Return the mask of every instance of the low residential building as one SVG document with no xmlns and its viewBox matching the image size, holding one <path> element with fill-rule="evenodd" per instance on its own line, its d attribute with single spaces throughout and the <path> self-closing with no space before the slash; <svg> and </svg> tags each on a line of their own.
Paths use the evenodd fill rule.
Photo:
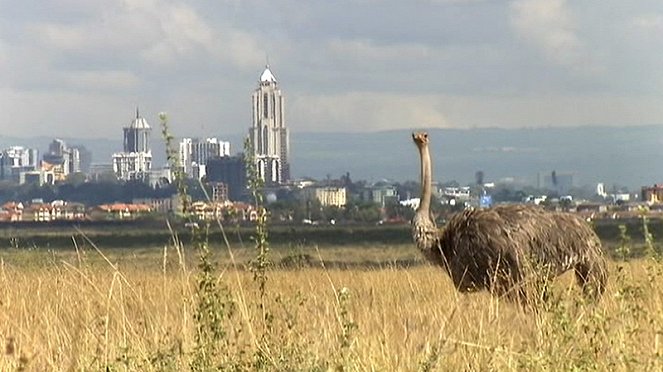
<svg viewBox="0 0 663 372">
<path fill-rule="evenodd" d="M 398 193 L 396 187 L 392 185 L 381 183 L 383 184 L 377 184 L 367 188 L 363 191 L 361 196 L 363 200 L 372 202 L 384 207 L 387 203 L 392 202 L 398 202 Z"/>
<path fill-rule="evenodd" d="M 18 202 L 8 202 L 0 207 L 0 221 L 9 222 L 13 222 L 22 221 L 24 207 L 22 203 Z"/>
<path fill-rule="evenodd" d="M 24 209 L 22 221 L 31 221 L 46 222 L 60 220 L 76 220 L 78 221 L 87 219 L 87 213 L 85 205 L 78 203 L 73 203 L 57 200 L 50 203 L 38 202 L 32 203 Z"/>
<path fill-rule="evenodd" d="M 170 197 L 166 198 L 137 198 L 132 200 L 132 204 L 148 205 L 151 209 L 151 211 L 159 213 L 166 213 L 177 212 L 181 211 L 182 205 L 181 198 L 176 193 Z"/>
<path fill-rule="evenodd" d="M 316 181 L 312 179 L 302 179 L 294 181 L 295 186 L 299 189 L 303 189 L 315 185 L 315 183 Z"/>
<path fill-rule="evenodd" d="M 442 194 L 448 198 L 451 198 L 459 200 L 469 200 L 470 198 L 470 187 L 466 186 L 464 187 L 445 187 Z"/>
<path fill-rule="evenodd" d="M 310 187 L 302 190 L 303 195 L 306 200 L 318 200 L 322 206 L 331 206 L 342 207 L 347 204 L 347 192 L 345 187 L 332 187 L 328 186 L 326 187 Z"/>
<path fill-rule="evenodd" d="M 411 208 L 415 210 L 418 209 L 418 208 L 420 204 L 420 198 L 411 198 L 409 199 L 403 200 L 399 202 L 402 206 L 410 207 Z"/>
<path fill-rule="evenodd" d="M 105 213 L 107 217 L 114 219 L 131 219 L 148 213 L 152 211 L 151 207 L 149 205 L 141 204 L 115 203 L 113 204 L 108 204 L 100 205 L 97 209 Z"/>
<path fill-rule="evenodd" d="M 254 206 L 250 204 L 242 202 L 233 202 L 231 208 L 231 215 L 234 215 L 237 220 L 244 221 L 256 221 L 258 218 L 258 213 Z"/>
<path fill-rule="evenodd" d="M 63 209 L 62 219 L 69 220 L 84 220 L 88 219 L 87 210 L 86 206 L 81 203 L 76 203 L 68 202 Z"/>
<path fill-rule="evenodd" d="M 224 213 L 229 204 L 232 205 L 232 203 L 206 202 L 200 201 L 196 201 L 191 204 L 191 212 L 197 219 L 202 220 L 210 221 L 217 220 L 224 220 Z"/>
<path fill-rule="evenodd" d="M 643 186 L 641 189 L 642 201 L 652 204 L 663 203 L 663 184 L 656 184 L 652 186 Z"/>
<path fill-rule="evenodd" d="M 24 220 L 29 221 L 47 222 L 54 219 L 54 212 L 53 207 L 48 203 L 32 203 L 25 209 L 24 214 Z"/>
</svg>

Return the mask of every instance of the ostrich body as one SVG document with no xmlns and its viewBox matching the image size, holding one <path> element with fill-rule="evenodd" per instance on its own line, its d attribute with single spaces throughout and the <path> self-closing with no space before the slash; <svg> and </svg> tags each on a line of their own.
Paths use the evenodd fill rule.
<svg viewBox="0 0 663 372">
<path fill-rule="evenodd" d="M 598 297 L 603 293 L 607 277 L 604 259 L 599 238 L 587 223 L 577 216 L 567 213 L 549 212 L 537 206 L 525 205 L 502 205 L 487 209 L 468 209 L 454 215 L 442 229 L 438 231 L 430 211 L 432 169 L 429 148 L 429 141 L 427 133 L 413 133 L 413 139 L 419 150 L 421 162 L 421 181 L 422 187 L 420 204 L 412 221 L 413 238 L 418 248 L 429 261 L 441 266 L 447 271 L 458 290 L 464 292 L 486 289 L 498 295 L 513 298 L 525 299 L 527 294 L 523 285 L 535 275 L 543 275 L 547 278 L 552 278 L 574 268 L 578 283 L 589 296 Z"/>
</svg>

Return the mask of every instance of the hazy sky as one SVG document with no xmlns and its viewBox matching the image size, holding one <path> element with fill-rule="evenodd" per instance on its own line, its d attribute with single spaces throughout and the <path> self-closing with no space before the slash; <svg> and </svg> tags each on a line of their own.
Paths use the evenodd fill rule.
<svg viewBox="0 0 663 372">
<path fill-rule="evenodd" d="M 224 0 L 191 1 L 135 0 L 0 0 L 0 135 L 27 136 L 121 137 L 121 127 L 131 122 L 136 104 L 153 127 L 158 125 L 157 112 L 168 111 L 176 135 L 219 135 L 244 132 L 250 126 L 250 96 L 264 67 L 267 57 L 286 97 L 286 121 L 293 131 L 362 131 L 422 127 L 521 127 L 598 124 L 623 125 L 663 123 L 663 3 L 659 0 L 432 0 L 282 1 Z"/>
</svg>

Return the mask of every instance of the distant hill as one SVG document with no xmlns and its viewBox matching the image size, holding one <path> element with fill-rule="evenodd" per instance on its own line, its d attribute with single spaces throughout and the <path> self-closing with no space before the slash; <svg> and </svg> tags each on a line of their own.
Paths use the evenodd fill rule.
<svg viewBox="0 0 663 372">
<path fill-rule="evenodd" d="M 607 186 L 614 184 L 624 185 L 635 190 L 641 185 L 663 182 L 663 125 L 630 127 L 581 127 L 559 128 L 503 129 L 486 128 L 461 130 L 447 129 L 430 129 L 435 180 L 446 181 L 473 182 L 476 170 L 485 172 L 485 181 L 491 181 L 511 177 L 519 181 L 535 185 L 538 172 L 549 174 L 553 169 L 559 173 L 574 172 L 579 185 L 605 182 Z M 291 149 L 293 176 L 323 178 L 329 175 L 335 179 L 349 171 L 352 179 L 379 180 L 384 178 L 399 181 L 418 179 L 418 156 L 407 129 L 369 133 L 291 133 Z M 93 152 L 93 162 L 110 162 L 111 154 L 121 148 L 121 139 L 85 139 L 63 138 L 69 145 L 84 145 Z M 38 147 L 43 154 L 52 137 L 14 138 L 0 136 L 0 147 L 19 145 Z M 152 142 L 154 164 L 158 165 L 166 162 L 163 141 L 153 135 Z M 231 141 L 233 152 L 241 151 L 243 134 L 235 133 L 222 138 Z"/>
<path fill-rule="evenodd" d="M 575 173 L 578 185 L 605 182 L 607 187 L 617 183 L 636 190 L 639 186 L 663 181 L 663 125 L 652 125 L 625 128 L 605 127 L 544 128 L 530 129 L 470 129 L 466 130 L 436 129 L 428 130 L 432 143 L 431 148 L 434 164 L 434 179 L 441 181 L 473 182 L 476 170 L 484 170 L 486 182 L 511 177 L 526 183 L 536 184 L 537 172 L 548 174 L 554 170 L 560 173 L 570 172 Z M 319 178 L 328 173 L 335 177 L 346 171 L 350 171 L 352 179 L 373 179 L 388 178 L 396 180 L 418 179 L 418 157 L 408 129 L 364 134 L 333 133 L 329 134 L 309 133 L 295 134 L 292 140 L 293 166 L 295 175 L 308 175 Z"/>
</svg>

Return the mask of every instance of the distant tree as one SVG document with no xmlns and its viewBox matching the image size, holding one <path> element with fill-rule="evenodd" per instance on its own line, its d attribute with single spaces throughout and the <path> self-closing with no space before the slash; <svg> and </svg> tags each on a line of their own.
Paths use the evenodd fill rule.
<svg viewBox="0 0 663 372">
<path fill-rule="evenodd" d="M 97 175 L 96 176 L 95 182 L 104 183 L 115 183 L 119 185 L 120 181 L 115 173 L 111 171 L 107 172 L 101 173 Z"/>
<path fill-rule="evenodd" d="M 399 183 L 395 185 L 399 196 L 403 200 L 418 197 L 421 189 L 420 183 L 412 181 L 407 181 L 403 183 Z"/>
<path fill-rule="evenodd" d="M 307 218 L 313 221 L 320 221 L 323 217 L 323 209 L 321 204 L 319 200 L 315 199 L 306 200 L 306 204 Z"/>
<path fill-rule="evenodd" d="M 273 221 L 300 221 L 306 218 L 305 203 L 301 200 L 295 200 L 277 199 L 277 201 L 269 204 L 267 208 Z"/>
<path fill-rule="evenodd" d="M 212 199 L 212 192 L 211 188 L 200 181 L 191 178 L 185 180 L 188 195 L 194 200 L 206 200 L 208 196 Z M 162 190 L 162 194 L 167 194 L 169 195 L 176 194 L 176 184 L 169 183 L 162 186 L 159 190 Z"/>
<path fill-rule="evenodd" d="M 341 221 L 345 220 L 344 215 L 344 211 L 342 208 L 335 206 L 327 206 L 322 208 L 322 219 L 326 222 L 327 222 L 333 219 L 334 220 L 338 222 Z"/>
<path fill-rule="evenodd" d="M 572 204 L 572 202 L 571 200 L 567 198 L 562 198 L 564 199 L 560 199 L 559 204 L 564 210 L 568 210 L 568 208 L 570 208 Z"/>
<path fill-rule="evenodd" d="M 376 203 L 370 202 L 350 202 L 345 205 L 344 211 L 344 216 L 346 221 L 359 222 L 376 222 L 380 220 L 381 214 L 380 207 Z"/>
<path fill-rule="evenodd" d="M 450 180 L 442 183 L 441 184 L 442 187 L 460 187 L 460 183 L 458 181 L 454 180 Z"/>
<path fill-rule="evenodd" d="M 409 221 L 414 217 L 415 210 L 408 206 L 404 206 L 396 201 L 390 200 L 385 205 L 385 214 L 388 219 L 399 219 Z"/>
<path fill-rule="evenodd" d="M 86 176 L 84 173 L 80 172 L 75 172 L 77 173 L 72 173 L 68 175 L 65 181 L 65 183 L 74 185 L 78 185 L 82 184 L 86 182 Z"/>
<path fill-rule="evenodd" d="M 492 192 L 491 194 L 494 202 L 521 202 L 527 195 L 521 190 L 517 190 L 511 186 L 507 185 L 498 185 Z"/>
</svg>

